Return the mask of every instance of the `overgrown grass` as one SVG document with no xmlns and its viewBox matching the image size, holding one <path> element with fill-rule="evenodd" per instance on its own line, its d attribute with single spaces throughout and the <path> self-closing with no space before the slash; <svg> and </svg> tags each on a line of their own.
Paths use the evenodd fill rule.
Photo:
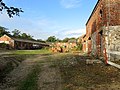
<svg viewBox="0 0 120 90">
<path fill-rule="evenodd" d="M 35 65 L 37 66 L 34 66 L 32 71 L 30 72 L 32 73 L 29 73 L 26 79 L 19 83 L 21 84 L 19 85 L 17 90 L 37 90 L 38 86 L 37 82 L 38 78 L 38 74 L 39 74 L 41 70 L 39 65 Z"/>
<path fill-rule="evenodd" d="M 56 63 L 60 70 L 60 72 L 63 82 L 62 81 L 63 90 L 84 90 L 84 89 L 86 90 L 93 86 L 94 88 L 100 85 L 104 84 L 104 85 L 112 83 L 115 79 L 116 82 L 119 82 L 120 78 L 120 73 L 117 73 L 120 71 L 110 66 L 107 66 L 107 67 L 103 64 L 86 65 L 86 64 L 85 60 L 90 57 L 85 56 L 73 55 L 65 55 L 67 56 L 62 56 L 61 59 L 56 62 Z"/>
<path fill-rule="evenodd" d="M 43 49 L 39 50 L 20 50 L 12 51 L 12 54 L 51 54 L 52 52 L 50 50 L 46 49 Z"/>
<path fill-rule="evenodd" d="M 12 62 L 8 62 L 2 71 L 1 69 L 0 72 L 0 83 L 4 81 L 3 80 L 6 76 L 7 74 L 11 72 L 14 68 L 12 64 Z"/>
<path fill-rule="evenodd" d="M 5 82 L 4 79 L 6 76 L 8 74 L 15 68 L 18 66 L 20 66 L 18 65 L 28 57 L 31 57 L 27 55 L 4 55 L 7 57 L 2 57 L 4 56 L 3 54 L 0 58 L 0 62 L 1 60 L 0 65 L 1 65 L 0 72 L 0 83 L 3 82 Z"/>
</svg>

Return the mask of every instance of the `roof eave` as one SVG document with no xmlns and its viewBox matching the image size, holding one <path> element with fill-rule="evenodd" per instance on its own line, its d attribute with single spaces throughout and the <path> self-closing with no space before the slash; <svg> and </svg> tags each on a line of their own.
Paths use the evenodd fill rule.
<svg viewBox="0 0 120 90">
<path fill-rule="evenodd" d="M 86 27 L 88 23 L 96 9 L 98 4 L 99 4 L 100 0 L 98 0 L 90 16 L 88 19 L 88 22 L 87 20 Z"/>
</svg>

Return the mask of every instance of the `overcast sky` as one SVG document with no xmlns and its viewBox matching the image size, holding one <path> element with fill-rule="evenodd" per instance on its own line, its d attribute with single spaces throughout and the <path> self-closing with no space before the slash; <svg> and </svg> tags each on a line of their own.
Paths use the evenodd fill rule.
<svg viewBox="0 0 120 90">
<path fill-rule="evenodd" d="M 11 19 L 5 14 L 7 13 L 2 12 L 2 14 L 0 14 L 0 26 L 5 26 L 3 27 L 9 28 L 10 31 L 12 31 L 15 29 L 17 29 L 21 31 L 29 34 L 33 36 L 37 39 L 46 39 L 50 36 L 55 36 L 58 38 L 62 39 L 66 37 L 78 37 L 85 33 L 85 25 L 95 5 L 97 1 L 98 0 L 2 0 L 9 6 L 13 6 L 22 8 L 24 11 L 24 13 L 22 13 L 21 12 L 20 17 L 15 16 L 15 17 Z"/>
</svg>

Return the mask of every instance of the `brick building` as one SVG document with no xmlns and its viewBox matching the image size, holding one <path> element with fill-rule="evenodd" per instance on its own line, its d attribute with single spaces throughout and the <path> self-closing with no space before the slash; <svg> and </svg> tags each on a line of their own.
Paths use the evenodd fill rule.
<svg viewBox="0 0 120 90">
<path fill-rule="evenodd" d="M 118 36 L 115 36 L 119 38 L 120 34 L 120 0 L 98 0 L 98 1 L 93 10 L 86 24 L 86 36 L 84 37 L 83 50 L 87 52 L 89 54 L 95 55 L 98 56 L 104 56 L 103 50 L 104 52 L 105 48 L 107 50 L 107 54 L 110 53 L 110 55 L 112 55 L 111 51 L 111 47 L 113 49 L 112 50 L 118 52 L 116 53 L 120 53 L 120 51 L 119 50 L 115 50 L 113 47 L 116 47 L 115 45 L 115 41 L 116 43 L 117 41 L 117 49 L 118 48 L 120 48 L 120 43 L 119 44 L 118 42 L 120 42 L 120 40 L 120 39 L 116 39 L 116 41 L 113 39 L 115 38 L 110 39 L 112 33 L 112 35 L 117 35 Z M 115 33 L 115 32 L 119 32 L 116 34 Z"/>
<path fill-rule="evenodd" d="M 8 35 L 2 35 L 4 36 L 0 37 L 0 43 L 5 43 L 10 46 L 9 47 L 9 48 L 14 49 L 34 49 L 41 48 L 46 46 L 50 46 L 48 44 L 39 42 L 32 40 L 28 40 L 16 38 L 7 36 Z"/>
</svg>

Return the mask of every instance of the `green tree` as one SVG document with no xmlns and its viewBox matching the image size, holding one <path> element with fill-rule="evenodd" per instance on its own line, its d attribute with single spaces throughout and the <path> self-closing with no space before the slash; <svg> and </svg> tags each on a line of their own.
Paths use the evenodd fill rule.
<svg viewBox="0 0 120 90">
<path fill-rule="evenodd" d="M 36 41 L 40 42 L 45 43 L 45 41 L 41 39 L 37 39 Z"/>
<path fill-rule="evenodd" d="M 33 36 L 30 35 L 25 33 L 22 33 L 21 36 L 21 38 L 26 39 L 28 39 L 33 40 Z"/>
<path fill-rule="evenodd" d="M 56 42 L 57 40 L 55 36 L 52 36 L 48 37 L 49 38 L 45 41 L 50 42 Z"/>
<path fill-rule="evenodd" d="M 34 40 L 36 40 L 32 38 L 34 37 L 29 34 L 27 34 L 27 39 Z"/>
<path fill-rule="evenodd" d="M 65 38 L 64 40 L 63 38 L 63 42 L 68 42 L 69 38 Z"/>
<path fill-rule="evenodd" d="M 62 42 L 62 39 L 61 41 L 58 37 L 56 40 L 58 42 Z"/>
<path fill-rule="evenodd" d="M 16 29 L 12 31 L 14 37 L 20 38 L 21 31 L 20 31 Z"/>
<path fill-rule="evenodd" d="M 10 32 L 6 30 L 8 30 L 8 29 L 4 27 L 0 26 L 0 37 L 4 35 L 5 34 L 9 36 L 11 36 Z"/>
<path fill-rule="evenodd" d="M 0 11 L 1 13 L 4 9 L 5 10 L 10 18 L 14 16 L 14 15 L 19 16 L 19 13 L 24 11 L 20 8 L 12 7 L 7 6 L 2 0 L 0 0 Z"/>
</svg>

